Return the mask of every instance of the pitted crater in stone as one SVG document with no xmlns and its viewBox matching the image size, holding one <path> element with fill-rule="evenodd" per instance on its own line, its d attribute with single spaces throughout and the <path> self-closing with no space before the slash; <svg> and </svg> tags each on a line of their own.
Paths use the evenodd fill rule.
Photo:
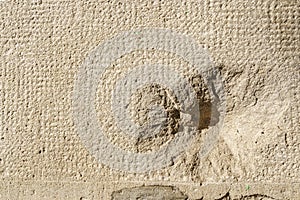
<svg viewBox="0 0 300 200">
<path fill-rule="evenodd" d="M 139 29 L 143 40 L 132 31 L 124 32 L 104 42 L 89 54 L 80 69 L 74 88 L 74 118 L 77 130 L 86 146 L 100 162 L 113 168 L 134 172 L 142 172 L 149 171 L 172 165 L 174 159 L 187 150 L 195 135 L 199 134 L 199 102 L 195 92 L 189 81 L 192 74 L 201 74 L 208 88 L 212 104 L 212 115 L 218 114 L 218 123 L 214 126 L 210 121 L 209 127 L 203 135 L 203 143 L 200 154 L 205 157 L 215 143 L 223 121 L 225 106 L 225 96 L 221 79 L 210 58 L 208 51 L 200 46 L 194 39 L 170 30 L 160 29 Z M 153 83 L 157 83 L 171 90 L 177 98 L 180 105 L 180 126 L 175 138 L 165 145 L 161 146 L 158 150 L 144 153 L 138 153 L 135 143 L 122 136 L 123 132 L 131 137 L 138 137 L 145 132 L 149 135 L 158 133 L 140 126 L 132 121 L 128 108 L 131 96 L 140 88 Z M 146 54 L 142 54 L 142 59 L 135 60 L 135 55 L 130 62 L 121 62 L 119 67 L 117 61 L 141 51 L 146 52 L 156 50 L 178 58 L 175 65 L 171 59 L 162 59 L 162 62 L 153 62 Z M 164 108 L 157 106 L 151 114 L 168 118 Z M 110 79 L 108 70 L 121 79 Z M 103 108 L 97 114 L 98 105 Z M 115 70 L 111 71 L 110 66 L 114 66 Z M 101 93 L 96 92 L 100 88 Z M 160 127 L 165 126 L 164 122 Z M 156 115 L 161 111 L 161 115 Z"/>
<path fill-rule="evenodd" d="M 169 52 L 148 50 L 146 51 L 139 50 L 123 56 L 108 68 L 101 79 L 99 88 L 102 94 L 98 93 L 98 105 L 102 107 L 101 112 L 98 106 L 99 119 L 103 118 L 102 122 L 107 131 L 105 134 L 110 141 L 119 147 L 126 150 L 143 153 L 157 150 L 165 145 L 175 137 L 180 125 L 180 104 L 176 96 L 171 89 L 163 86 L 157 83 L 146 85 L 138 89 L 131 95 L 130 102 L 128 106 L 129 115 L 134 124 L 138 126 L 149 125 L 147 130 L 157 128 L 158 131 L 153 131 L 154 134 L 144 132 L 135 137 L 128 132 L 121 131 L 118 127 L 113 116 L 111 114 L 111 109 L 104 103 L 110 101 L 109 93 L 113 90 L 115 82 L 119 81 L 121 77 L 124 77 L 128 71 L 135 69 L 135 65 L 158 63 L 174 68 L 178 73 L 182 75 L 194 92 L 195 96 L 199 103 L 199 114 L 200 116 L 198 128 L 200 133 L 203 129 L 207 129 L 211 124 L 212 104 L 209 90 L 205 79 L 191 66 L 183 59 Z M 151 121 L 151 116 L 153 116 L 155 121 Z M 162 112 L 166 112 L 166 116 L 163 116 Z M 107 115 L 104 119 L 102 116 Z M 156 106 L 160 107 L 158 110 Z"/>
<path fill-rule="evenodd" d="M 121 144 L 116 140 L 116 144 L 125 149 L 130 146 L 135 147 L 130 149 L 131 151 L 143 153 L 145 152 L 154 151 L 160 148 L 173 139 L 178 131 L 180 124 L 180 105 L 175 94 L 169 89 L 157 84 L 151 84 L 140 88 L 132 95 L 128 109 L 130 110 L 132 121 L 139 126 L 149 126 L 145 129 L 150 130 L 151 128 L 155 129 L 155 125 L 160 128 L 157 134 L 141 134 L 137 137 L 131 137 L 125 133 L 119 133 L 118 138 L 123 138 Z M 195 74 L 195 71 L 189 71 L 183 74 L 196 94 L 196 98 L 199 102 L 199 115 L 200 115 L 198 128 L 200 133 L 202 129 L 205 129 L 209 127 L 211 120 L 212 103 L 207 86 L 200 74 Z M 162 116 L 159 120 L 160 113 L 154 114 L 153 118 L 149 117 L 154 113 L 150 114 L 154 110 L 154 112 L 162 111 L 160 112 L 166 111 L 166 117 Z M 153 109 L 153 106 L 159 106 L 162 110 Z M 107 134 L 107 136 L 114 140 L 114 138 Z"/>
</svg>

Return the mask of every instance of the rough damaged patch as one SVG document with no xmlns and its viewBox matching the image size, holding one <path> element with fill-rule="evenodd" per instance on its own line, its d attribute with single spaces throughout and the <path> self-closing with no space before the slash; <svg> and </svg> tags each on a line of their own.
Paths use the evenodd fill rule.
<svg viewBox="0 0 300 200">
<path fill-rule="evenodd" d="M 138 29 L 133 31 L 124 32 L 101 44 L 90 53 L 79 70 L 75 81 L 73 101 L 73 113 L 74 121 L 77 131 L 85 146 L 99 162 L 117 170 L 133 172 L 143 172 L 157 170 L 171 165 L 178 156 L 187 150 L 195 136 L 199 131 L 199 127 L 203 129 L 209 127 L 199 155 L 205 157 L 217 141 L 217 137 L 222 126 L 226 108 L 226 98 L 220 74 L 211 61 L 209 52 L 197 43 L 194 39 L 167 29 Z M 129 70 L 117 80 L 105 82 L 105 85 L 110 85 L 110 97 L 103 103 L 109 105 L 107 111 L 112 113 L 112 121 L 104 117 L 104 123 L 100 123 L 97 119 L 98 114 L 95 108 L 97 96 L 97 86 L 107 69 L 117 60 L 129 53 L 140 50 L 147 51 L 153 49 L 172 53 L 188 62 L 192 67 L 185 70 L 167 63 L 158 63 L 136 65 L 132 63 L 135 67 Z M 134 151 L 127 151 L 105 136 L 110 134 L 120 133 L 115 138 L 133 138 Z M 102 114 L 106 111 L 102 109 L 99 119 L 103 118 Z M 136 92 L 139 97 L 132 99 Z M 173 101 L 168 101 L 167 97 L 172 97 Z M 128 146 L 133 146 L 125 142 L 120 142 Z M 121 69 L 113 73 L 122 73 Z M 155 86 L 148 89 L 149 85 Z M 119 136 L 124 133 L 125 137 Z M 156 146 L 161 147 L 157 150 Z M 158 139 L 153 140 L 156 136 Z"/>
</svg>

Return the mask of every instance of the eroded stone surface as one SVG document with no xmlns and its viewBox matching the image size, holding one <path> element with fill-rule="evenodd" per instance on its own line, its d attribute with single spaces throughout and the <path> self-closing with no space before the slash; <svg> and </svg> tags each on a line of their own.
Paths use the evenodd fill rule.
<svg viewBox="0 0 300 200">
<path fill-rule="evenodd" d="M 173 185 L 177 187 L 192 199 L 216 199 L 220 198 L 243 199 L 299 199 L 300 150 L 299 107 L 300 76 L 299 63 L 299 1 L 294 0 L 272 1 L 224 1 L 214 0 L 177 2 L 139 1 L 53 1 L 44 0 L 35 2 L 0 1 L 0 110 L 1 114 L 0 133 L 0 199 L 109 199 L 114 191 L 120 191 L 125 188 L 135 188 L 144 184 Z M 206 157 L 200 157 L 198 153 L 208 126 L 209 105 L 204 105 L 204 116 L 202 130 L 190 148 L 164 169 L 142 174 L 124 172 L 111 169 L 99 163 L 84 146 L 75 129 L 72 113 L 72 98 L 74 86 L 79 67 L 92 49 L 123 31 L 143 27 L 158 27 L 174 30 L 192 37 L 209 52 L 215 65 L 221 71 L 227 96 L 227 110 L 223 128 L 217 143 Z M 124 135 L 120 135 L 112 121 L 109 94 L 121 74 L 137 65 L 152 63 L 164 64 L 169 63 L 175 66 L 174 70 L 181 71 L 191 84 L 204 88 L 193 71 L 186 70 L 191 65 L 182 58 L 167 52 L 154 50 L 136 51 L 117 60 L 99 80 L 97 102 L 98 121 L 102 123 L 108 138 L 115 144 L 129 151 L 144 151 L 159 148 L 159 141 L 152 146 L 138 145 Z M 147 99 L 144 94 L 150 90 L 145 89 L 142 93 L 146 103 L 157 96 Z M 132 105 L 133 113 L 138 113 L 136 105 Z M 165 89 L 161 99 L 167 98 Z M 164 143 L 173 138 L 170 137 L 161 141 Z M 144 114 L 139 112 L 140 119 L 144 119 Z M 167 101 L 167 107 L 172 108 L 171 104 Z"/>
</svg>

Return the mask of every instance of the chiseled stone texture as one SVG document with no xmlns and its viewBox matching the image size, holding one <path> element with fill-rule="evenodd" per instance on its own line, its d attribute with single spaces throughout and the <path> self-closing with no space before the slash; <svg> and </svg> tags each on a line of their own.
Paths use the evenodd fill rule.
<svg viewBox="0 0 300 200">
<path fill-rule="evenodd" d="M 252 1 L 236 0 L 171 1 L 147 0 L 132 1 L 68 0 L 33 0 L 19 1 L 1 0 L 0 5 L 0 111 L 1 115 L 0 128 L 0 199 L 110 199 L 120 191 L 127 191 L 131 188 L 161 186 L 168 194 L 176 190 L 177 194 L 192 199 L 300 199 L 300 119 L 299 114 L 300 94 L 300 32 L 299 28 L 300 4 L 298 0 L 256 0 Z M 78 71 L 85 59 L 98 45 L 122 32 L 140 28 L 155 28 L 153 27 L 173 30 L 193 38 L 209 53 L 215 66 L 219 69 L 225 87 L 227 108 L 223 126 L 219 134 L 218 142 L 205 158 L 198 155 L 202 142 L 201 133 L 205 133 L 209 127 L 204 124 L 199 134 L 186 152 L 177 157 L 171 165 L 159 170 L 143 173 L 131 173 L 112 169 L 100 163 L 85 147 L 75 128 L 73 117 L 72 96 Z M 178 66 L 187 67 L 189 64 L 175 54 L 153 50 L 149 51 L 136 51 L 117 59 L 102 78 L 108 86 L 117 82 L 118 74 L 123 73 L 126 68 L 139 63 L 155 63 L 162 59 Z M 139 141 L 133 144 L 116 136 L 110 135 L 114 143 L 129 151 L 142 152 L 159 148 L 159 144 L 173 139 L 172 131 L 176 128 L 176 111 L 172 109 L 174 105 L 167 98 L 166 106 L 170 108 L 171 117 L 174 121 L 166 131 L 168 136 L 149 141 Z M 143 88 L 138 92 L 129 106 L 133 113 L 135 122 L 140 123 L 147 119 L 143 109 L 151 101 L 144 96 L 151 94 L 161 103 L 169 90 L 158 88 Z M 108 105 L 101 104 L 107 91 L 102 91 L 99 85 L 96 109 L 100 121 L 109 120 L 109 102 L 105 101 Z M 191 76 L 189 80 L 201 91 L 201 80 Z M 162 189 L 157 189 L 149 195 L 156 196 Z M 122 71 L 113 71 L 119 65 L 123 66 Z"/>
</svg>

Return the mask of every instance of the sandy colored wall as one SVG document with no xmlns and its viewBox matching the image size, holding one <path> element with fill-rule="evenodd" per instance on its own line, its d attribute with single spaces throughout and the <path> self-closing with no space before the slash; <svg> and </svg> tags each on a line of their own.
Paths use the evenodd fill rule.
<svg viewBox="0 0 300 200">
<path fill-rule="evenodd" d="M 296 0 L 245 1 L 241 0 L 225 1 L 214 0 L 188 1 L 71 1 L 47 0 L 15 1 L 1 0 L 0 5 L 0 129 L 0 199 L 176 199 L 300 199 L 300 154 L 299 107 L 300 75 L 299 54 L 300 32 L 299 27 L 300 3 Z"/>
</svg>

